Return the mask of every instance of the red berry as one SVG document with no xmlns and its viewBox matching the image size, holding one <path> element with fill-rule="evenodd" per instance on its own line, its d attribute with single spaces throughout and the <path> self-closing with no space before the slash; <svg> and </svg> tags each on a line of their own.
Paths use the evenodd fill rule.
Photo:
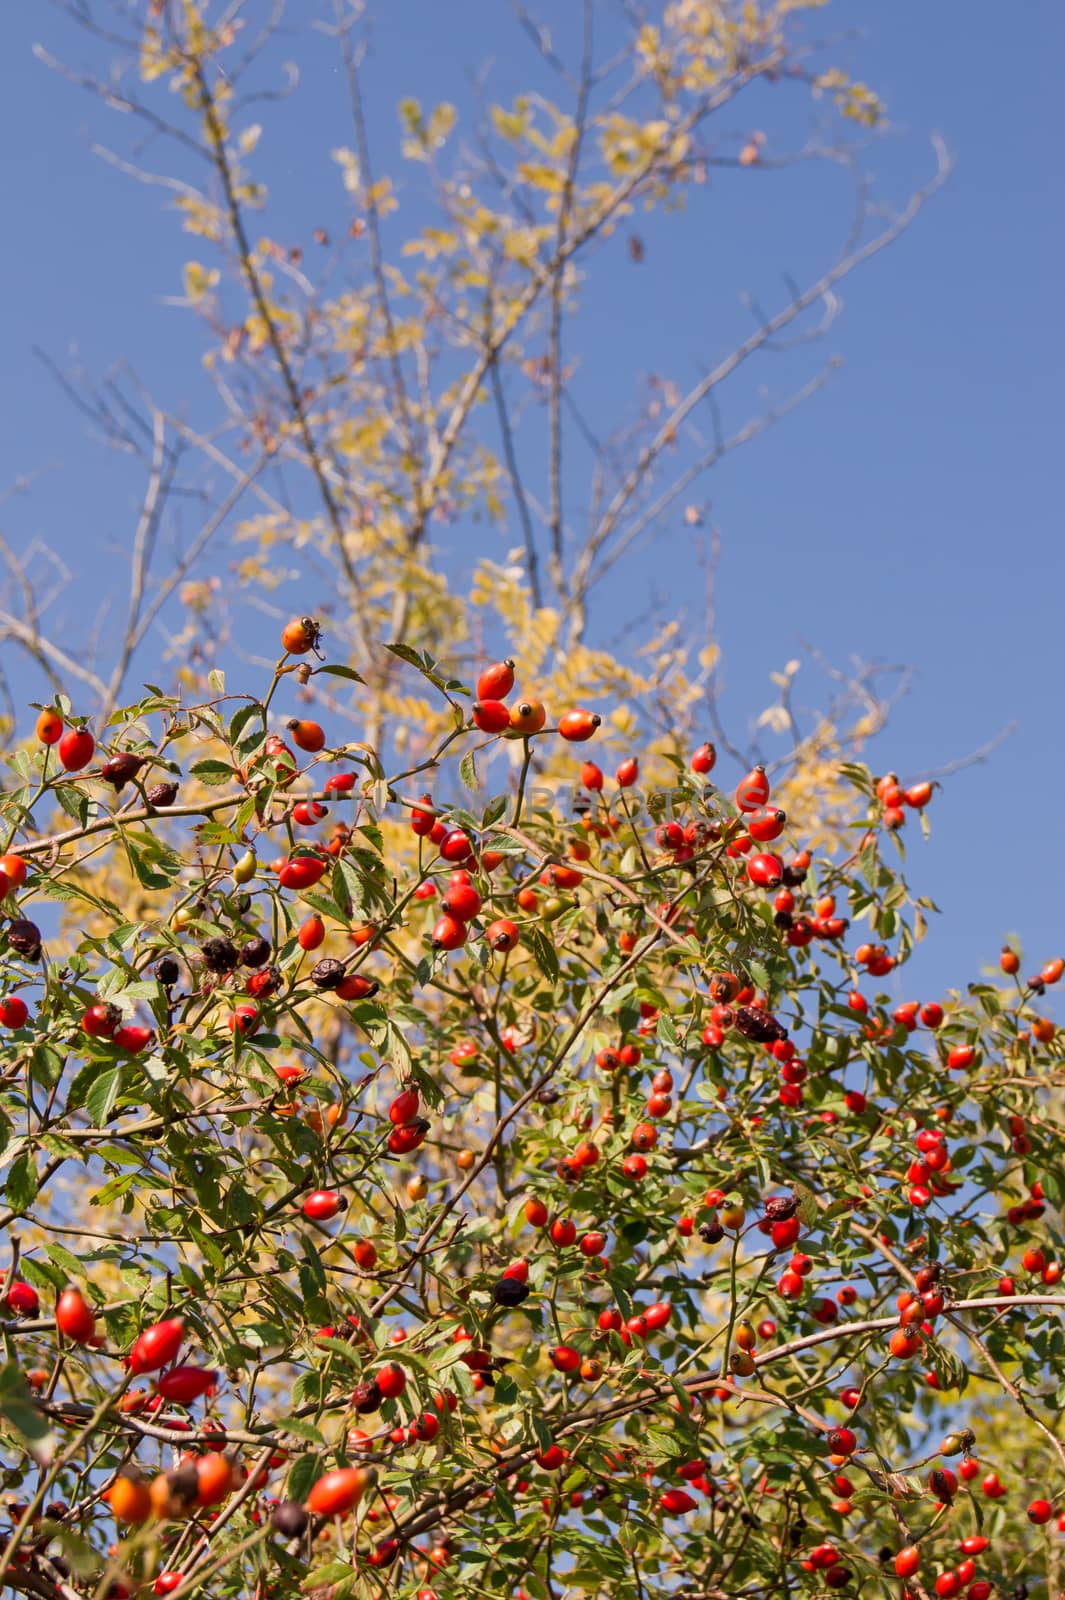
<svg viewBox="0 0 1065 1600">
<path fill-rule="evenodd" d="M 68 771 L 82 770 L 92 759 L 95 749 L 95 742 L 90 732 L 84 728 L 70 728 L 60 739 L 58 752 L 61 765 Z"/>
<path fill-rule="evenodd" d="M 136 1375 L 155 1370 L 171 1362 L 176 1356 L 185 1336 L 185 1322 L 181 1317 L 161 1321 L 144 1330 L 135 1340 L 126 1361 L 130 1371 Z"/>
<path fill-rule="evenodd" d="M 515 662 L 509 658 L 485 668 L 478 678 L 476 686 L 476 696 L 478 701 L 503 701 L 512 690 L 515 679 Z"/>
<path fill-rule="evenodd" d="M 431 941 L 434 950 L 453 951 L 465 944 L 468 931 L 466 924 L 446 914 L 437 920 L 432 930 Z"/>
<path fill-rule="evenodd" d="M 89 1303 L 78 1289 L 71 1287 L 63 1291 L 59 1298 L 56 1309 L 56 1324 L 60 1332 L 74 1343 L 85 1344 L 93 1337 L 95 1330 L 95 1316 Z"/>
<path fill-rule="evenodd" d="M 29 1015 L 28 1008 L 20 996 L 12 995 L 0 999 L 0 1025 L 12 1029 L 22 1028 L 26 1024 Z"/>
<path fill-rule="evenodd" d="M 472 719 L 477 728 L 488 734 L 498 734 L 510 726 L 511 714 L 510 709 L 500 699 L 479 699 L 471 708 Z"/>
<path fill-rule="evenodd" d="M 770 788 L 764 767 L 755 766 L 741 782 L 737 788 L 735 797 L 737 808 L 743 812 L 754 812 L 765 806 L 769 798 Z"/>
<path fill-rule="evenodd" d="M 920 1565 L 920 1550 L 915 1544 L 901 1549 L 895 1557 L 894 1568 L 897 1576 L 904 1578 L 913 1576 L 917 1571 Z"/>
</svg>

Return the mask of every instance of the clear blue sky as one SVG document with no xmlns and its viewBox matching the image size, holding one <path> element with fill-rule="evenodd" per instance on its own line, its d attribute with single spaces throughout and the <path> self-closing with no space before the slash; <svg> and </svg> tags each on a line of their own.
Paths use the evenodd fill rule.
<svg viewBox="0 0 1065 1600">
<path fill-rule="evenodd" d="M 1020 730 L 988 763 L 960 774 L 934 802 L 932 845 L 913 840 L 913 877 L 947 910 L 919 973 L 927 991 L 974 976 L 1008 929 L 1021 933 L 1032 962 L 1065 948 L 1060 845 L 1053 820 L 1065 783 L 1062 701 L 1065 564 L 1061 491 L 1065 108 L 1060 91 L 1065 12 L 1057 0 L 1026 0 L 1022 16 L 987 0 L 951 7 L 914 0 L 839 0 L 828 15 L 849 34 L 835 54 L 885 95 L 893 128 L 865 157 L 884 197 L 898 201 L 932 169 L 928 134 L 940 130 L 958 162 L 950 183 L 903 240 L 844 287 L 846 310 L 828 345 L 846 364 L 826 393 L 725 466 L 706 489 L 724 540 L 717 615 L 727 674 L 726 708 L 739 723 L 769 700 L 768 676 L 808 637 L 840 664 L 852 654 L 914 664 L 919 676 L 875 756 L 910 774 L 960 757 L 1015 720 Z M 75 64 L 100 64 L 68 19 L 39 0 L 23 0 L 7 12 L 0 70 L 0 171 L 3 189 L 0 487 L 37 472 L 31 491 L 0 508 L 0 526 L 17 549 L 38 537 L 54 546 L 80 578 L 65 607 L 72 639 L 87 637 L 87 619 L 125 577 L 119 553 L 131 530 L 136 481 L 93 440 L 32 353 L 37 344 L 63 365 L 74 348 L 96 375 L 124 355 L 172 407 L 204 394 L 185 314 L 161 302 L 180 291 L 180 263 L 190 252 L 160 194 L 124 179 L 88 151 L 94 137 L 121 147 L 129 129 L 31 57 L 36 39 Z M 737 297 L 748 288 L 775 305 L 784 272 L 801 276 L 828 255 L 845 219 L 842 187 L 810 173 L 753 176 L 667 224 L 641 224 L 648 258 L 636 268 L 621 253 L 595 262 L 596 288 L 581 330 L 577 395 L 604 432 L 624 421 L 641 376 L 653 370 L 691 382 L 745 325 Z M 366 84 L 379 168 L 391 166 L 396 103 L 403 95 L 468 102 L 470 69 L 492 60 L 491 97 L 504 100 L 536 74 L 505 0 L 392 0 L 375 6 L 375 42 Z M 326 40 L 280 40 L 274 56 L 299 55 L 304 83 L 285 107 L 264 109 L 263 168 L 272 186 L 271 234 L 306 244 L 316 222 L 335 227 L 342 212 L 330 147 L 351 141 L 346 99 Z M 677 524 L 612 590 L 611 611 L 621 619 L 643 609 L 648 585 L 698 624 L 686 535 Z M 542 0 L 539 10 L 565 41 L 573 0 Z M 751 387 L 737 392 L 725 423 L 742 422 Z M 158 665 L 158 645 L 146 651 L 135 680 Z M 470 531 L 456 533 L 458 565 L 469 553 Z M 785 367 L 759 375 L 786 392 Z"/>
</svg>

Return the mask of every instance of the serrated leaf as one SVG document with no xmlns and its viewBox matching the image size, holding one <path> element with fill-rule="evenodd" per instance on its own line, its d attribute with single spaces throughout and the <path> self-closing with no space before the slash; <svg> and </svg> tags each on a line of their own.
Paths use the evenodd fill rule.
<svg viewBox="0 0 1065 1600">
<path fill-rule="evenodd" d="M 283 1426 L 285 1431 L 310 1443 L 324 1445 L 326 1441 L 318 1428 L 305 1419 L 290 1417 L 285 1420 Z"/>
<path fill-rule="evenodd" d="M 193 765 L 190 769 L 190 775 L 209 787 L 218 787 L 231 783 L 237 776 L 233 768 L 226 763 L 215 759 L 206 759 Z"/>
<path fill-rule="evenodd" d="M 77 1259 L 73 1253 L 58 1243 L 47 1243 L 45 1247 L 46 1255 L 71 1279 L 77 1280 L 84 1271 L 84 1262 Z"/>
<path fill-rule="evenodd" d="M 351 907 L 347 914 L 363 910 L 366 905 L 366 899 L 364 878 L 349 859 L 342 857 L 337 861 L 332 878 L 332 885 L 335 899 L 340 906 L 346 904 Z"/>
<path fill-rule="evenodd" d="M 424 670 L 422 659 L 417 651 L 404 643 L 389 643 L 385 647 L 391 654 L 420 670 Z"/>
<path fill-rule="evenodd" d="M 365 682 L 359 673 L 349 666 L 338 664 L 326 664 L 315 669 L 316 674 L 323 673 L 350 681 L 356 682 L 361 684 Z"/>
<path fill-rule="evenodd" d="M 300 1456 L 294 1464 L 288 1475 L 286 1493 L 290 1499 L 303 1503 L 313 1484 L 321 1474 L 319 1458 L 309 1454 Z"/>
<path fill-rule="evenodd" d="M 38 1180 L 35 1159 L 30 1151 L 24 1149 L 11 1163 L 4 1185 L 5 1198 L 12 1211 L 19 1212 L 26 1210 L 32 1203 L 38 1191 Z"/>
<path fill-rule="evenodd" d="M 747 971 L 751 980 L 755 987 L 764 992 L 770 990 L 770 980 L 768 971 L 760 962 L 748 959 L 746 963 Z"/>
<path fill-rule="evenodd" d="M 88 797 L 77 787 L 67 784 L 59 784 L 53 791 L 63 810 L 82 825 L 87 821 L 89 805 Z"/>
<path fill-rule="evenodd" d="M 462 783 L 468 790 L 475 791 L 479 785 L 473 751 L 471 750 L 462 757 L 459 767 L 459 776 Z"/>
<path fill-rule="evenodd" d="M 509 799 L 504 795 L 499 795 L 492 798 L 486 806 L 482 815 L 481 826 L 483 830 L 490 827 L 502 817 L 506 811 Z"/>
<path fill-rule="evenodd" d="M 560 975 L 560 968 L 557 954 L 552 942 L 542 930 L 533 925 L 523 931 L 523 938 L 528 945 L 539 967 L 552 984 L 557 982 Z"/>
<path fill-rule="evenodd" d="M 813 1227 L 818 1220 L 819 1210 L 814 1192 L 797 1182 L 792 1185 L 799 1203 L 798 1208 L 798 1215 L 803 1226 L 808 1229 Z"/>
<path fill-rule="evenodd" d="M 262 707 L 257 702 L 242 707 L 235 712 L 229 724 L 229 741 L 235 745 L 251 721 L 257 717 L 262 717 Z"/>
<path fill-rule="evenodd" d="M 339 1560 L 333 1560 L 313 1570 L 302 1580 L 301 1589 L 309 1590 L 354 1580 L 357 1575 L 354 1569 L 348 1564 Z"/>
<path fill-rule="evenodd" d="M 84 1105 L 95 1127 L 101 1127 L 106 1123 L 110 1114 L 114 1107 L 122 1082 L 125 1069 L 121 1066 L 116 1066 L 106 1070 L 96 1077 L 86 1093 Z"/>
<path fill-rule="evenodd" d="M 666 1044 L 672 1047 L 676 1047 L 678 1043 L 678 1036 L 673 1021 L 663 1012 L 658 1018 L 656 1025 L 656 1035 Z"/>
<path fill-rule="evenodd" d="M 361 1371 L 364 1365 L 364 1357 L 354 1351 L 350 1344 L 343 1340 L 323 1335 L 316 1335 L 315 1340 L 315 1347 L 323 1352 L 339 1356 L 344 1362 Z"/>
<path fill-rule="evenodd" d="M 16 1363 L 7 1363 L 0 1371 L 0 1415 L 20 1438 L 36 1461 L 44 1466 L 53 1459 L 56 1441 L 47 1420 L 35 1405 L 21 1370 Z"/>
<path fill-rule="evenodd" d="M 499 1405 L 511 1405 L 519 1398 L 519 1390 L 517 1385 L 511 1377 L 502 1373 L 496 1380 L 492 1393 L 493 1402 Z"/>
</svg>

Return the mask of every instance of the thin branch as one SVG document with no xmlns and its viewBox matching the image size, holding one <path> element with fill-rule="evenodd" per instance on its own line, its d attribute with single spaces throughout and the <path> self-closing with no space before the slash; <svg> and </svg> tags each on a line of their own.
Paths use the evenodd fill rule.
<svg viewBox="0 0 1065 1600">
<path fill-rule="evenodd" d="M 649 182 L 658 169 L 667 147 L 665 142 L 647 155 L 642 165 L 620 182 L 569 238 L 555 256 L 531 275 L 529 283 L 511 306 L 505 323 L 486 337 L 475 362 L 465 378 L 430 459 L 424 485 L 423 502 L 414 531 L 415 543 L 434 504 L 453 452 L 492 363 L 568 259 L 574 258 L 588 241 Z M 737 96 L 746 85 L 769 72 L 777 59 L 775 52 L 757 63 L 748 64 L 720 89 L 703 100 L 669 132 L 669 146 Z"/>
<path fill-rule="evenodd" d="M 200 142 L 185 132 L 182 128 L 163 119 L 142 103 L 123 94 L 98 79 L 77 72 L 55 57 L 40 43 L 32 45 L 32 54 L 45 65 L 78 87 L 95 94 L 110 108 L 124 114 L 131 114 L 145 122 L 156 132 L 170 137 L 202 159 L 210 161 L 210 153 Z"/>
<path fill-rule="evenodd" d="M 577 104 L 574 117 L 572 142 L 559 209 L 555 253 L 560 263 L 552 282 L 548 347 L 549 373 L 549 505 L 548 528 L 551 542 L 550 567 L 552 581 L 557 593 L 562 594 L 564 585 L 563 544 L 561 396 L 563 385 L 561 337 L 562 311 L 565 272 L 563 249 L 569 222 L 587 117 L 593 54 L 593 0 L 584 0 L 582 57 Z"/>
<path fill-rule="evenodd" d="M 973 751 L 963 756 L 956 758 L 942 766 L 915 774 L 912 782 L 939 780 L 975 765 L 985 763 L 993 752 L 1011 737 L 1019 729 L 1019 723 L 1013 720 L 990 739 Z"/>
<path fill-rule="evenodd" d="M 666 446 L 675 439 L 678 428 L 714 388 L 718 387 L 757 352 L 816 303 L 826 299 L 835 285 L 900 237 L 934 193 L 945 183 L 952 167 L 941 140 L 934 141 L 938 167 L 933 177 L 913 194 L 905 209 L 866 244 L 838 259 L 834 265 L 737 346 L 672 409 L 614 495 L 592 537 L 596 548 L 601 548 L 611 536 L 625 510 Z"/>
<path fill-rule="evenodd" d="M 534 531 L 514 446 L 513 432 L 508 412 L 499 369 L 499 362 L 497 358 L 491 364 L 490 373 L 497 416 L 499 423 L 505 463 L 523 531 L 527 571 L 533 604 L 536 609 L 542 608 L 543 601 Z"/>
<path fill-rule="evenodd" d="M 359 591 L 358 579 L 347 545 L 339 509 L 328 480 L 318 448 L 313 437 L 304 403 L 275 320 L 272 314 L 254 261 L 234 183 L 222 126 L 202 61 L 195 60 L 193 69 L 207 128 L 215 167 L 222 184 L 230 226 L 238 251 L 239 263 L 258 313 L 263 323 L 283 380 L 292 414 L 300 433 L 304 447 L 335 537 L 337 552 L 355 602 Z"/>
<path fill-rule="evenodd" d="M 358 63 L 351 45 L 350 24 L 342 15 L 343 0 L 333 0 L 348 86 L 369 236 L 372 271 L 387 342 L 387 353 L 392 376 L 393 391 L 402 426 L 404 447 L 409 461 L 415 505 L 420 502 L 421 490 L 415 474 L 416 456 L 414 428 L 400 360 L 398 343 L 385 274 L 381 241 L 379 208 L 375 192 Z"/>
<path fill-rule="evenodd" d="M 762 415 L 751 419 L 735 433 L 716 444 L 696 461 L 640 515 L 636 522 L 623 532 L 615 543 L 588 572 L 581 574 L 585 587 L 592 588 L 624 553 L 698 477 L 710 470 L 726 455 L 752 440 L 791 413 L 823 388 L 842 363 L 835 357 L 827 365 L 789 398 Z"/>
<path fill-rule="evenodd" d="M 154 425 L 153 458 L 139 520 L 134 535 L 131 554 L 131 575 L 127 619 L 117 659 L 103 699 L 100 714 L 105 724 L 113 709 L 133 652 L 149 563 L 166 490 L 177 464 L 177 456 L 167 458 L 165 422 L 160 412 L 156 412 L 153 419 Z"/>
</svg>

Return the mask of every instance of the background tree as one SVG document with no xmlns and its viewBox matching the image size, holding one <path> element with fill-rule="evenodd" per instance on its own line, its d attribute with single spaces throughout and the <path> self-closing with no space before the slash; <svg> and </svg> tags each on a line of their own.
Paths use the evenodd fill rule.
<svg viewBox="0 0 1065 1600">
<path fill-rule="evenodd" d="M 419 181 L 403 192 L 376 171 L 362 104 L 364 16 L 328 15 L 351 110 L 351 148 L 335 152 L 346 209 L 309 244 L 262 237 L 257 117 L 271 104 L 261 65 L 278 13 L 250 6 L 71 7 L 116 73 L 81 80 L 153 137 L 110 158 L 169 191 L 198 252 L 183 274 L 214 388 L 214 413 L 193 422 L 127 379 L 73 395 L 147 473 L 122 636 L 95 661 L 46 632 L 28 564 L 6 550 L 15 595 L 2 624 L 51 685 L 34 738 L 20 720 L 5 799 L 4 1178 L 10 1235 L 3 1410 L 14 1501 L 3 1562 L 10 1585 L 29 1594 L 244 1593 L 405 1591 L 737 1595 L 841 1588 L 925 1596 L 1057 1580 L 1052 1530 L 1064 1450 L 1054 1430 L 1061 1060 L 1052 1022 L 1033 1005 L 1061 963 L 1020 985 L 977 983 L 925 1008 L 892 1007 L 875 987 L 924 934 L 930 908 L 897 873 L 897 829 L 929 804 L 930 786 L 873 780 L 858 759 L 891 705 L 873 669 L 856 669 L 814 715 L 795 709 L 790 664 L 760 722 L 791 737 L 769 780 L 735 741 L 717 719 L 715 645 L 653 615 L 619 651 L 592 622 L 614 568 L 677 511 L 700 534 L 702 475 L 828 380 L 817 353 L 845 277 L 899 235 L 947 169 L 888 220 L 870 202 L 847 128 L 874 129 L 880 105 L 800 31 L 814 5 L 669 4 L 638 14 L 586 2 L 574 60 L 519 6 L 518 21 L 559 82 L 559 96 L 471 108 L 401 106 L 406 156 Z M 751 333 L 687 392 L 655 376 L 624 433 L 604 440 L 571 391 L 582 301 L 597 250 L 640 252 L 643 211 L 702 202 L 716 167 L 753 182 L 777 158 L 773 133 L 731 134 L 742 98 L 813 94 L 833 109 L 834 137 L 799 152 L 852 174 L 858 203 L 851 236 L 775 309 L 752 306 Z M 184 608 L 176 686 L 128 702 L 131 669 L 155 622 Z M 730 382 L 783 349 L 810 368 L 762 411 L 725 423 Z M 294 563 L 309 597 L 281 640 L 230 611 L 234 580 L 263 606 Z M 476 519 L 520 530 L 520 548 L 477 554 L 467 589 L 454 583 L 453 530 Z M 167 569 L 167 519 L 190 504 L 198 521 Z M 225 645 L 254 652 L 239 686 L 218 667 Z M 721 793 L 709 731 L 736 766 Z M 145 167 L 166 137 L 175 165 Z"/>
</svg>

